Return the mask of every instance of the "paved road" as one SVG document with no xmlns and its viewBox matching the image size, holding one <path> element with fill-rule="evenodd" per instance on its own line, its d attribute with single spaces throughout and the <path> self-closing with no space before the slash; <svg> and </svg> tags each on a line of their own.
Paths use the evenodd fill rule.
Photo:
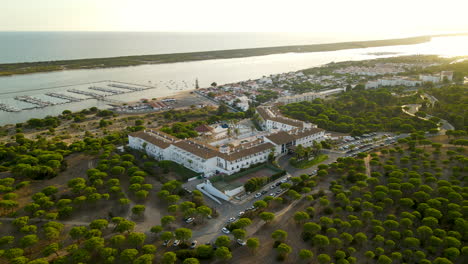
<svg viewBox="0 0 468 264">
<path fill-rule="evenodd" d="M 265 186 L 257 192 L 260 192 L 266 189 L 267 193 L 257 198 L 254 197 L 255 193 L 250 194 L 241 201 L 226 202 L 220 199 L 222 203 L 221 205 L 210 199 L 209 197 L 205 196 L 205 200 L 208 206 L 215 209 L 219 216 L 216 218 L 206 220 L 203 227 L 199 229 L 193 230 L 193 239 L 197 240 L 200 243 L 210 242 L 222 234 L 221 229 L 227 225 L 229 218 L 234 217 L 236 220 L 240 218 L 238 214 L 239 212 L 244 211 L 245 212 L 247 208 L 252 207 L 255 202 L 262 199 L 271 193 L 275 193 L 281 188 L 276 186 L 272 190 L 271 186 L 276 185 L 275 184 L 288 176 L 285 176 Z M 204 179 L 197 179 L 183 184 L 184 187 L 190 190 L 194 190 L 196 185 L 204 181 Z"/>
<path fill-rule="evenodd" d="M 435 117 L 433 116 L 428 114 L 427 117 L 420 117 L 415 115 L 415 114 L 419 109 L 421 105 L 419 104 L 410 104 L 406 105 L 402 105 L 402 111 L 407 114 L 411 116 L 414 116 L 420 119 L 424 120 L 428 120 L 432 117 Z M 439 118 L 440 120 L 441 125 L 439 126 L 440 134 L 445 134 L 445 131 L 448 130 L 453 130 L 455 129 L 454 126 L 447 121 Z M 403 108 L 408 107 L 409 109 L 407 110 Z"/>
</svg>

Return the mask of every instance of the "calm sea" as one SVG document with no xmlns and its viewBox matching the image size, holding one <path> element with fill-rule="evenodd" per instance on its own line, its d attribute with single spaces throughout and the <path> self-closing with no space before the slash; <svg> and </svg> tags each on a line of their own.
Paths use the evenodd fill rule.
<svg viewBox="0 0 468 264">
<path fill-rule="evenodd" d="M 355 40 L 365 40 L 378 38 L 378 36 L 367 36 L 343 34 L 286 33 L 181 33 L 159 32 L 0 32 L 0 63 L 43 61 L 121 56 L 175 53 L 201 51 L 248 48 L 325 43 L 339 42 Z"/>
</svg>

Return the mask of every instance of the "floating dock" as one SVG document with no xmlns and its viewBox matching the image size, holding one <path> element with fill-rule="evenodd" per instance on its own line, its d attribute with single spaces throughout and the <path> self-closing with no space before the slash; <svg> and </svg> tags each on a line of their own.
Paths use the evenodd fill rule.
<svg viewBox="0 0 468 264">
<path fill-rule="evenodd" d="M 84 95 L 90 96 L 90 97 L 95 99 L 112 103 L 123 103 L 119 101 L 114 99 L 106 98 L 108 96 L 112 96 L 110 95 L 103 95 L 87 91 L 80 90 L 76 89 L 69 89 L 68 92 Z"/>
<path fill-rule="evenodd" d="M 8 112 L 20 112 L 21 110 L 7 105 L 2 103 L 0 103 L 0 110 Z"/>
<path fill-rule="evenodd" d="M 84 100 L 84 99 L 79 98 L 58 93 L 46 93 L 45 95 L 52 97 L 58 98 L 61 99 L 68 100 L 70 102 L 78 102 Z"/>
<path fill-rule="evenodd" d="M 14 99 L 16 100 L 25 102 L 36 105 L 41 108 L 54 105 L 56 104 L 51 102 L 41 100 L 41 99 L 29 96 L 16 96 Z"/>
<path fill-rule="evenodd" d="M 118 84 L 112 83 L 113 84 L 108 84 L 109 87 L 119 88 L 121 89 L 125 89 L 133 91 L 141 91 L 149 89 L 152 89 L 148 87 L 148 88 L 135 87 L 122 84 Z"/>
<path fill-rule="evenodd" d="M 103 95 L 91 92 L 75 89 L 68 89 L 67 92 L 75 93 L 77 94 L 86 95 L 96 99 L 104 98 L 104 97 L 108 95 Z"/>
<path fill-rule="evenodd" d="M 98 91 L 107 92 L 113 94 L 121 94 L 125 93 L 125 91 L 119 90 L 118 91 L 116 90 L 111 89 L 102 87 L 95 86 L 91 86 L 87 88 L 89 89 Z"/>
</svg>

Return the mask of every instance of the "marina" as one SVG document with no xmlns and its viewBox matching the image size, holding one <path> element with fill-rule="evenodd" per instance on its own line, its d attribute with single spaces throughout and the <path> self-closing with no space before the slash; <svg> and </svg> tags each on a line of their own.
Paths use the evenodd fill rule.
<svg viewBox="0 0 468 264">
<path fill-rule="evenodd" d="M 113 94 L 122 94 L 126 92 L 124 91 L 119 90 L 121 91 L 119 91 L 107 88 L 95 86 L 91 86 L 87 89 L 94 90 L 104 92 L 110 93 Z"/>
<path fill-rule="evenodd" d="M 125 89 L 133 91 L 142 91 L 147 89 L 151 89 L 153 87 L 135 87 L 122 84 L 108 84 L 108 86 L 116 88 Z"/>
<path fill-rule="evenodd" d="M 105 95 L 92 92 L 75 89 L 68 89 L 67 92 L 75 93 L 78 94 L 85 95 L 89 96 L 94 99 L 103 101 L 114 104 L 122 103 L 123 102 L 114 99 L 106 98 L 107 97 L 112 95 L 107 94 Z"/>
<path fill-rule="evenodd" d="M 30 95 L 26 93 L 14 97 L 0 102 L 0 111 L 7 112 L 22 112 L 23 110 L 44 109 L 49 107 L 80 102 L 87 100 L 95 100 L 100 101 L 112 106 L 115 106 L 124 103 L 122 97 L 115 99 L 111 98 L 111 96 L 122 96 L 126 94 L 140 92 L 155 88 L 152 86 L 126 83 L 108 80 L 107 80 L 88 83 L 65 85 L 57 87 L 43 88 L 37 89 L 37 91 L 44 91 L 44 93 L 34 93 L 34 95 Z M 72 94 L 85 96 L 84 97 L 76 96 Z M 7 91 L 4 95 L 10 94 Z"/>
<path fill-rule="evenodd" d="M 20 112 L 21 110 L 12 107 L 2 103 L 0 103 L 0 110 L 7 112 Z"/>
<path fill-rule="evenodd" d="M 15 99 L 16 100 L 32 104 L 36 105 L 36 107 L 41 108 L 49 106 L 55 105 L 55 103 L 44 101 L 38 98 L 30 96 L 16 96 Z"/>
<path fill-rule="evenodd" d="M 70 102 L 78 102 L 83 100 L 85 99 L 78 98 L 71 96 L 66 95 L 58 93 L 50 92 L 52 93 L 48 93 L 44 94 L 50 97 L 53 97 L 66 100 Z"/>
</svg>

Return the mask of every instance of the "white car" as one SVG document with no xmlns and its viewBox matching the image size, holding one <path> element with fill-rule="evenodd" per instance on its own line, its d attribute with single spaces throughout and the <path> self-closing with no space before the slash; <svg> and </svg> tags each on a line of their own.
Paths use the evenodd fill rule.
<svg viewBox="0 0 468 264">
<path fill-rule="evenodd" d="M 230 223 L 235 221 L 237 219 L 234 217 L 232 217 L 228 219 L 228 223 L 229 221 Z"/>
<path fill-rule="evenodd" d="M 184 221 L 187 223 L 192 223 L 194 220 L 194 218 L 189 218 Z"/>
<path fill-rule="evenodd" d="M 230 231 L 225 227 L 223 227 L 222 230 L 222 232 L 226 234 L 230 234 Z"/>
<path fill-rule="evenodd" d="M 240 239 L 237 239 L 237 243 L 242 246 L 245 246 L 246 244 L 246 242 Z"/>
<path fill-rule="evenodd" d="M 269 189 L 273 189 L 277 186 L 273 185 L 269 187 L 271 188 Z"/>
<path fill-rule="evenodd" d="M 244 211 L 240 211 L 238 214 L 239 217 L 245 214 L 245 212 Z"/>
<path fill-rule="evenodd" d="M 256 193 L 254 197 L 257 198 L 258 198 L 263 194 L 259 193 Z"/>
<path fill-rule="evenodd" d="M 173 246 L 178 246 L 180 244 L 180 240 L 176 240 L 173 242 Z"/>
</svg>

